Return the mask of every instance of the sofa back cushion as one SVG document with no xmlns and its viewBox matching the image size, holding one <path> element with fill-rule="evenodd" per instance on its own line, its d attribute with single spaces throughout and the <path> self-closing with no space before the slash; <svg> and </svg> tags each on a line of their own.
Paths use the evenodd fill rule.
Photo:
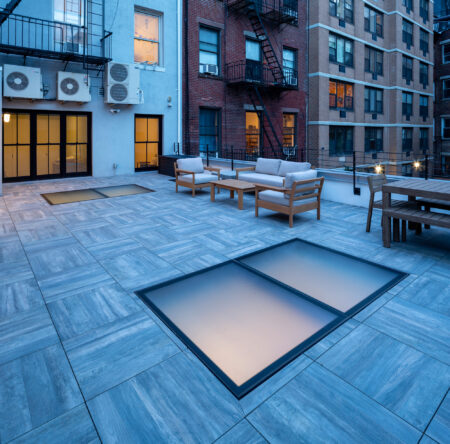
<svg viewBox="0 0 450 444">
<path fill-rule="evenodd" d="M 256 163 L 255 172 L 257 173 L 274 175 L 278 175 L 279 165 L 280 167 L 281 160 L 277 159 L 272 159 L 258 158 Z"/>
<path fill-rule="evenodd" d="M 310 169 L 311 168 L 311 164 L 307 162 L 298 162 L 284 161 L 282 160 L 279 168 L 278 175 L 281 176 L 285 177 L 287 173 L 290 173 L 306 171 Z"/>
<path fill-rule="evenodd" d="M 195 158 L 187 158 L 179 159 L 177 160 L 177 164 L 179 169 L 191 172 L 198 173 L 202 173 L 204 172 L 204 168 L 202 160 L 199 156 Z"/>
<path fill-rule="evenodd" d="M 310 170 L 306 171 L 293 173 L 287 173 L 285 181 L 285 188 L 292 188 L 294 182 L 296 182 L 304 180 L 313 179 L 317 177 L 317 171 L 315 170 Z M 306 185 L 299 187 L 297 187 L 297 191 L 296 195 L 304 194 L 301 192 L 301 188 L 306 188 L 311 187 L 312 184 L 306 184 Z"/>
</svg>

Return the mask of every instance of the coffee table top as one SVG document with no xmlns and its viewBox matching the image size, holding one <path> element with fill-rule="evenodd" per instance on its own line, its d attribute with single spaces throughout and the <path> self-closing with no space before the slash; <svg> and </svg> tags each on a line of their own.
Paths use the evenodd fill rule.
<svg viewBox="0 0 450 444">
<path fill-rule="evenodd" d="M 211 184 L 213 184 L 218 187 L 236 190 L 253 190 L 255 187 L 255 185 L 249 182 L 244 181 L 242 180 L 230 179 L 226 179 L 224 180 L 212 181 Z"/>
</svg>

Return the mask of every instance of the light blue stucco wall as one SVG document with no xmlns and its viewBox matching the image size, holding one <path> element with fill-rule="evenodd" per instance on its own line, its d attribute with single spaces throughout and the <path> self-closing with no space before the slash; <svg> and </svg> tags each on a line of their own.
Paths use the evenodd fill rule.
<svg viewBox="0 0 450 444">
<path fill-rule="evenodd" d="M 64 70 L 65 62 L 31 58 L 27 58 L 25 64 L 29 66 L 39 66 L 42 72 L 43 82 L 48 89 L 45 99 L 31 102 L 27 100 L 3 98 L 3 108 L 20 109 L 37 109 L 63 111 L 83 111 L 92 113 L 92 164 L 94 176 L 107 176 L 115 174 L 126 174 L 134 172 L 134 114 L 163 115 L 163 153 L 172 153 L 174 144 L 181 141 L 181 116 L 179 99 L 181 95 L 179 90 L 181 75 L 181 61 L 179 49 L 181 19 L 178 6 L 182 0 L 141 0 L 137 1 L 121 0 L 105 0 L 105 28 L 112 31 L 112 53 L 113 61 L 121 63 L 134 63 L 134 12 L 135 6 L 159 12 L 162 16 L 162 66 L 154 68 L 141 66 L 140 86 L 143 91 L 145 103 L 140 105 L 109 105 L 104 103 L 101 76 L 96 72 L 90 72 L 92 101 L 82 105 L 69 102 L 61 103 L 56 101 L 56 72 Z M 53 20 L 53 0 L 23 0 L 14 13 Z M 7 64 L 24 65 L 24 57 L 0 54 L 0 65 Z M 74 72 L 83 72 L 82 65 L 70 62 L 65 71 Z M 119 113 L 111 113 L 112 107 L 120 109 Z M 118 164 L 117 170 L 113 170 L 113 164 Z"/>
</svg>

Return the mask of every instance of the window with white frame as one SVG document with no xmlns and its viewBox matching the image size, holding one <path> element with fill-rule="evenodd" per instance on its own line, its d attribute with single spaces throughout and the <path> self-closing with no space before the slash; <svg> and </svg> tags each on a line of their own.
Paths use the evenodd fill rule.
<svg viewBox="0 0 450 444">
<path fill-rule="evenodd" d="M 162 15 L 148 11 L 137 9 L 134 16 L 135 20 L 134 45 L 134 60 L 138 63 L 147 63 L 153 65 L 161 65 L 161 25 Z"/>
<path fill-rule="evenodd" d="M 83 29 L 84 23 L 84 0 L 54 0 L 54 11 L 53 16 L 55 21 L 67 24 L 55 27 L 54 33 L 55 51 L 64 51 L 78 53 L 82 52 L 85 38 L 85 34 Z"/>
<path fill-rule="evenodd" d="M 199 69 L 201 73 L 206 73 L 214 75 L 219 75 L 219 37 L 220 33 L 219 30 L 207 27 L 200 26 L 199 31 Z"/>
</svg>

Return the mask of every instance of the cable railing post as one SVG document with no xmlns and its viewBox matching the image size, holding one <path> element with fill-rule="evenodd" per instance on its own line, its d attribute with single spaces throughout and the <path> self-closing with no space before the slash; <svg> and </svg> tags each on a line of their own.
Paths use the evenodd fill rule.
<svg viewBox="0 0 450 444">
<path fill-rule="evenodd" d="M 354 195 L 360 195 L 361 189 L 356 187 L 356 153 L 357 152 L 353 151 L 353 191 Z"/>
<path fill-rule="evenodd" d="M 233 172 L 234 168 L 234 148 L 232 144 L 231 146 L 231 169 Z"/>
<path fill-rule="evenodd" d="M 206 144 L 206 151 L 207 165 L 209 168 L 209 144 Z"/>
<path fill-rule="evenodd" d="M 425 179 L 428 180 L 428 154 L 425 154 Z"/>
</svg>

